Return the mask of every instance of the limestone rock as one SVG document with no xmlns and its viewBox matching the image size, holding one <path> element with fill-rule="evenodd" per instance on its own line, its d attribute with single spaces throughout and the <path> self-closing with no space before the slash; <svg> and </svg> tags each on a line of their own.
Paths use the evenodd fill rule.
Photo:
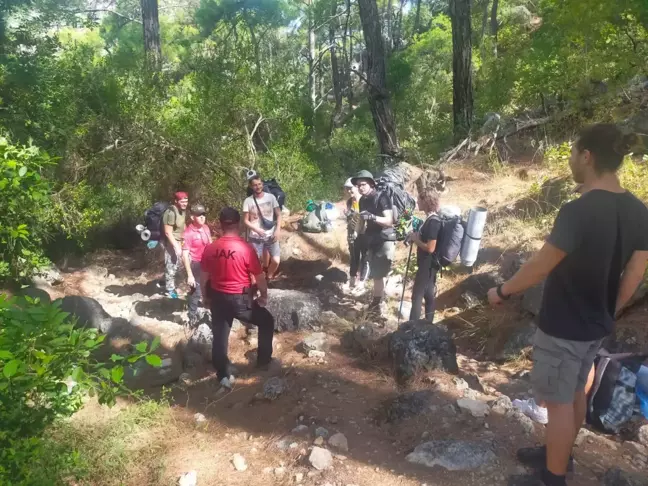
<svg viewBox="0 0 648 486">
<path fill-rule="evenodd" d="M 197 471 L 193 470 L 186 473 L 181 476 L 180 477 L 178 481 L 178 486 L 196 486 L 197 484 Z"/>
<path fill-rule="evenodd" d="M 390 423 L 395 423 L 418 415 L 429 409 L 434 398 L 434 392 L 427 390 L 417 391 L 404 393 L 389 401 L 385 405 L 385 409 L 386 421 Z"/>
<path fill-rule="evenodd" d="M 485 441 L 440 440 L 439 440 L 424 443 L 416 447 L 414 451 L 405 457 L 408 462 L 424 465 L 428 467 L 440 466 L 448 470 L 454 471 L 471 470 L 485 466 L 494 462 L 496 458 L 492 443 Z"/>
<path fill-rule="evenodd" d="M 432 324 L 424 319 L 405 323 L 389 337 L 389 352 L 398 381 L 402 382 L 412 378 L 420 370 L 435 370 L 439 369 L 453 373 L 458 373 L 455 344 L 446 327 Z"/>
<path fill-rule="evenodd" d="M 643 446 L 648 446 L 648 425 L 644 425 L 640 427 L 639 428 L 637 432 L 637 438 L 640 444 L 645 445 Z"/>
<path fill-rule="evenodd" d="M 69 313 L 76 318 L 78 326 L 87 327 L 96 329 L 105 334 L 109 333 L 112 329 L 113 325 L 113 319 L 104 309 L 98 301 L 90 297 L 82 296 L 66 296 L 61 301 L 61 310 Z"/>
<path fill-rule="evenodd" d="M 312 325 L 317 323 L 322 310 L 320 301 L 315 295 L 295 290 L 271 289 L 268 292 L 268 303 L 267 308 L 275 319 L 275 330 L 281 332 L 307 329 Z"/>
<path fill-rule="evenodd" d="M 615 467 L 608 470 L 605 474 L 602 480 L 602 486 L 648 486 L 648 475 L 628 472 Z"/>
<path fill-rule="evenodd" d="M 202 357 L 205 362 L 210 362 L 212 358 L 212 350 L 213 336 L 212 331 L 209 325 L 203 323 L 193 330 L 192 334 L 187 343 L 186 351 L 198 354 Z"/>
<path fill-rule="evenodd" d="M 329 438 L 328 442 L 330 446 L 346 452 L 349 450 L 348 444 L 348 440 L 344 434 L 338 432 Z"/>
<path fill-rule="evenodd" d="M 324 351 L 327 345 L 327 337 L 326 333 L 322 332 L 316 332 L 312 333 L 305 337 L 302 343 L 302 348 L 307 355 L 309 351 Z"/>
<path fill-rule="evenodd" d="M 263 394 L 266 399 L 274 400 L 280 396 L 285 391 L 286 387 L 286 381 L 278 377 L 271 377 L 264 385 L 263 390 Z"/>
<path fill-rule="evenodd" d="M 331 452 L 326 449 L 319 447 L 313 447 L 309 459 L 310 464 L 317 470 L 323 470 L 327 469 L 332 466 L 333 458 Z"/>
<path fill-rule="evenodd" d="M 241 472 L 247 470 L 248 466 L 243 456 L 237 453 L 233 455 L 232 459 L 232 463 L 236 470 Z"/>
<path fill-rule="evenodd" d="M 474 417 L 482 417 L 486 416 L 489 412 L 489 407 L 487 403 L 477 400 L 466 398 L 461 399 L 457 400 L 457 406 L 463 411 L 470 413 Z"/>
</svg>

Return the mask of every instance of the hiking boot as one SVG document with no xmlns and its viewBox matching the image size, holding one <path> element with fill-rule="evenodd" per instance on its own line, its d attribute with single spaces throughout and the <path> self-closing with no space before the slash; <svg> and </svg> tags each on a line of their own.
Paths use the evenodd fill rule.
<svg viewBox="0 0 648 486">
<path fill-rule="evenodd" d="M 518 449 L 517 454 L 517 459 L 524 465 L 539 471 L 543 470 L 546 466 L 546 446 L 541 446 L 537 447 L 530 447 Z M 570 456 L 567 471 L 567 475 L 570 480 L 574 472 L 574 461 L 573 456 Z"/>
<path fill-rule="evenodd" d="M 174 290 L 172 291 L 167 291 L 166 294 L 167 297 L 173 299 L 178 299 L 179 297 L 176 291 Z"/>
<path fill-rule="evenodd" d="M 235 377 L 232 375 L 228 376 L 230 377 L 225 377 L 221 379 L 219 383 L 220 383 L 221 387 L 225 389 L 230 390 L 232 389 L 235 381 Z"/>
</svg>

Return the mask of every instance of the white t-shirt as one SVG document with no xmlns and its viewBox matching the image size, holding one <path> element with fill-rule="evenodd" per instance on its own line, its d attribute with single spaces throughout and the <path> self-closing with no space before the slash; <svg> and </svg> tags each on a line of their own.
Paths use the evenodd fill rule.
<svg viewBox="0 0 648 486">
<path fill-rule="evenodd" d="M 264 192 L 263 197 L 261 198 L 257 198 L 255 204 L 255 196 L 253 195 L 245 199 L 243 206 L 243 213 L 249 213 L 250 222 L 257 227 L 263 229 L 258 213 L 257 203 L 263 217 L 269 221 L 274 221 L 274 210 L 279 207 L 278 202 L 274 195 Z M 265 230 L 265 237 L 262 237 L 257 233 L 251 230 L 249 238 L 253 240 L 262 241 L 270 239 L 274 233 L 274 227 L 269 230 Z"/>
</svg>

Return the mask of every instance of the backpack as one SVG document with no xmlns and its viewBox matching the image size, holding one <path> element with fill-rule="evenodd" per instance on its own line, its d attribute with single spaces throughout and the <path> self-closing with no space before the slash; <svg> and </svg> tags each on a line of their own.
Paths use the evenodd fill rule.
<svg viewBox="0 0 648 486">
<path fill-rule="evenodd" d="M 405 191 L 404 186 L 404 177 L 398 169 L 387 169 L 375 179 L 377 190 L 386 194 L 392 203 L 394 210 L 394 219 L 396 221 L 407 212 L 413 212 L 416 206 L 416 201 L 410 194 Z"/>
<path fill-rule="evenodd" d="M 166 211 L 171 205 L 167 202 L 155 202 L 153 206 L 145 211 L 144 215 L 146 228 L 150 233 L 149 241 L 160 241 L 164 239 L 163 216 Z"/>
<path fill-rule="evenodd" d="M 273 179 L 263 180 L 264 188 L 264 192 L 274 195 L 279 205 L 280 209 L 283 209 L 284 203 L 285 203 L 286 195 L 275 178 L 271 178 Z M 252 196 L 253 192 L 249 186 L 247 192 L 247 197 Z"/>
<path fill-rule="evenodd" d="M 637 373 L 646 355 L 609 355 L 604 351 L 601 351 L 594 360 L 595 372 L 594 382 L 587 398 L 587 422 L 604 433 L 618 433 L 622 425 L 630 420 L 634 412 L 637 399 L 636 393 Z"/>
<path fill-rule="evenodd" d="M 310 233 L 319 233 L 323 230 L 321 221 L 316 212 L 317 211 L 309 211 L 302 219 L 300 225 L 302 231 Z"/>
<path fill-rule="evenodd" d="M 437 216 L 441 223 L 441 225 L 434 254 L 439 268 L 445 268 L 452 264 L 457 258 L 460 252 L 465 234 L 465 229 L 462 217 L 458 215 L 443 215 Z"/>
</svg>

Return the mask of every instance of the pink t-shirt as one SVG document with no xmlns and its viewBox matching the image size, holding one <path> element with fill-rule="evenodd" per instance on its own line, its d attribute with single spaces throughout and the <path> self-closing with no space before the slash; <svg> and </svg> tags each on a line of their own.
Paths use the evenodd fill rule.
<svg viewBox="0 0 648 486">
<path fill-rule="evenodd" d="M 207 225 L 203 225 L 199 227 L 195 226 L 193 223 L 186 227 L 184 234 L 184 239 L 183 248 L 189 251 L 191 261 L 196 262 L 200 262 L 202 258 L 205 249 L 210 243 L 210 231 Z"/>
</svg>

